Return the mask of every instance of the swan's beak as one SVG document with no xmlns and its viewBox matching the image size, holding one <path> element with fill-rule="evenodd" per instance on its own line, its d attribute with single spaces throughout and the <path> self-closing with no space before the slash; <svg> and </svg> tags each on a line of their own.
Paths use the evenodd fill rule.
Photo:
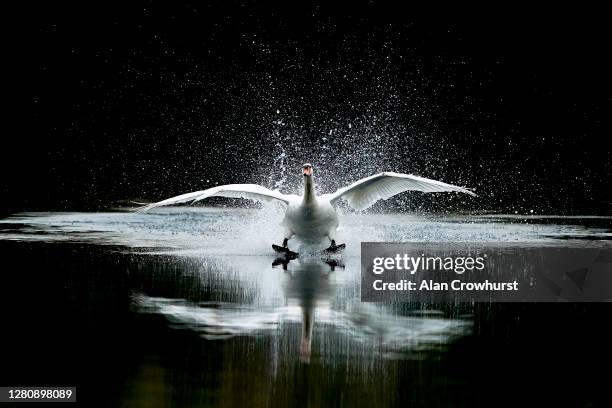
<svg viewBox="0 0 612 408">
<path fill-rule="evenodd" d="M 303 175 L 306 176 L 312 176 L 313 172 L 313 168 L 310 166 L 304 166 L 303 169 Z"/>
</svg>

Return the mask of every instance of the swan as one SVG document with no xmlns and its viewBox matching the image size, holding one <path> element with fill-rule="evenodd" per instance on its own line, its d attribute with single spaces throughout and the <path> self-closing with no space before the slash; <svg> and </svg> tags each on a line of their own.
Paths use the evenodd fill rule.
<svg viewBox="0 0 612 408">
<path fill-rule="evenodd" d="M 330 242 L 330 247 L 325 251 L 333 251 L 340 247 L 336 243 L 336 233 L 339 223 L 336 211 L 336 206 L 340 200 L 344 200 L 352 207 L 358 210 L 364 210 L 379 200 L 389 198 L 403 192 L 411 190 L 426 192 L 460 192 L 473 196 L 477 195 L 469 189 L 409 174 L 390 172 L 384 172 L 361 179 L 333 193 L 316 196 L 315 192 L 314 171 L 312 164 L 307 163 L 302 166 L 304 185 L 303 195 L 285 194 L 254 184 L 235 184 L 223 185 L 199 191 L 184 194 L 140 207 L 138 211 L 144 212 L 156 207 L 189 202 L 194 203 L 210 197 L 221 197 L 242 198 L 263 202 L 280 202 L 286 206 L 285 214 L 282 223 L 284 230 L 282 248 L 274 245 L 275 250 L 281 249 L 289 252 L 288 243 L 293 236 L 307 243 L 317 243 L 327 238 Z"/>
</svg>

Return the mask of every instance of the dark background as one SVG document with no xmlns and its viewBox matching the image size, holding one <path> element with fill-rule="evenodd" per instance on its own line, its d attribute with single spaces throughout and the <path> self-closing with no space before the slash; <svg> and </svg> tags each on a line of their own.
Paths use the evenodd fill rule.
<svg viewBox="0 0 612 408">
<path fill-rule="evenodd" d="M 610 177 L 612 173 L 610 147 L 612 100 L 609 22 L 603 9 L 555 9 L 440 10 L 430 13 L 374 2 L 328 2 L 297 5 L 293 2 L 181 4 L 89 2 L 85 5 L 29 4 L 5 11 L 4 40 L 8 126 L 3 134 L 1 215 L 26 210 L 110 208 L 125 199 L 157 199 L 218 184 L 254 182 L 289 191 L 298 187 L 300 163 L 314 162 L 322 191 L 328 191 L 379 170 L 409 172 L 475 188 L 480 198 L 414 194 L 395 201 L 409 209 L 450 209 L 573 214 L 611 214 Z"/>
</svg>

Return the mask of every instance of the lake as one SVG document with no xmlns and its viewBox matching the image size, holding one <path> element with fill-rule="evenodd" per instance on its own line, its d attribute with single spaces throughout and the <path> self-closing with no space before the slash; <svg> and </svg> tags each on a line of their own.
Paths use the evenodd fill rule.
<svg viewBox="0 0 612 408">
<path fill-rule="evenodd" d="M 608 380 L 612 357 L 609 331 L 612 309 L 609 303 L 433 304 L 381 304 L 360 302 L 360 241 L 515 242 L 536 246 L 582 246 L 609 245 L 612 240 L 612 218 L 503 215 L 472 215 L 342 214 L 338 242 L 347 244 L 346 253 L 331 260 L 308 254 L 316 249 L 290 241 L 290 247 L 302 255 L 292 262 L 278 262 L 270 244 L 282 242 L 279 209 L 165 208 L 144 214 L 121 211 L 101 213 L 22 213 L 0 220 L 0 248 L 3 264 L 0 282 L 4 328 L 0 385 L 76 385 L 79 405 L 132 407 L 257 406 L 474 406 L 527 405 L 596 406 L 609 404 Z"/>
</svg>

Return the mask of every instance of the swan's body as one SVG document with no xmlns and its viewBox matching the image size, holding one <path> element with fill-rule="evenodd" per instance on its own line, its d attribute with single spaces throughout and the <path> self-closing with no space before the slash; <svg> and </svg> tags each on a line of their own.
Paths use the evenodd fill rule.
<svg viewBox="0 0 612 408">
<path fill-rule="evenodd" d="M 312 166 L 306 163 L 303 167 L 304 183 L 304 191 L 302 196 L 285 194 L 252 184 L 238 184 L 218 186 L 209 189 L 185 194 L 147 205 L 139 210 L 144 211 L 161 206 L 189 202 L 193 203 L 212 196 L 243 198 L 264 202 L 275 201 L 283 203 L 287 206 L 283 221 L 284 231 L 283 246 L 287 246 L 288 240 L 295 236 L 306 242 L 315 243 L 327 238 L 331 241 L 331 248 L 335 248 L 335 236 L 339 222 L 335 207 L 341 199 L 347 201 L 349 205 L 359 210 L 363 210 L 381 199 L 387 199 L 404 191 L 413 190 L 427 192 L 460 192 L 475 196 L 473 192 L 468 189 L 445 183 L 412 175 L 388 172 L 380 173 L 360 180 L 333 193 L 316 196 L 315 192 Z"/>
<path fill-rule="evenodd" d="M 304 204 L 302 200 L 296 200 L 288 205 L 283 221 L 283 225 L 285 229 L 285 238 L 290 238 L 295 235 L 297 237 L 306 242 L 315 243 L 327 237 L 331 240 L 335 240 L 335 232 L 339 224 L 338 217 L 335 209 L 325 197 L 319 197 L 314 203 L 308 204 Z"/>
</svg>

